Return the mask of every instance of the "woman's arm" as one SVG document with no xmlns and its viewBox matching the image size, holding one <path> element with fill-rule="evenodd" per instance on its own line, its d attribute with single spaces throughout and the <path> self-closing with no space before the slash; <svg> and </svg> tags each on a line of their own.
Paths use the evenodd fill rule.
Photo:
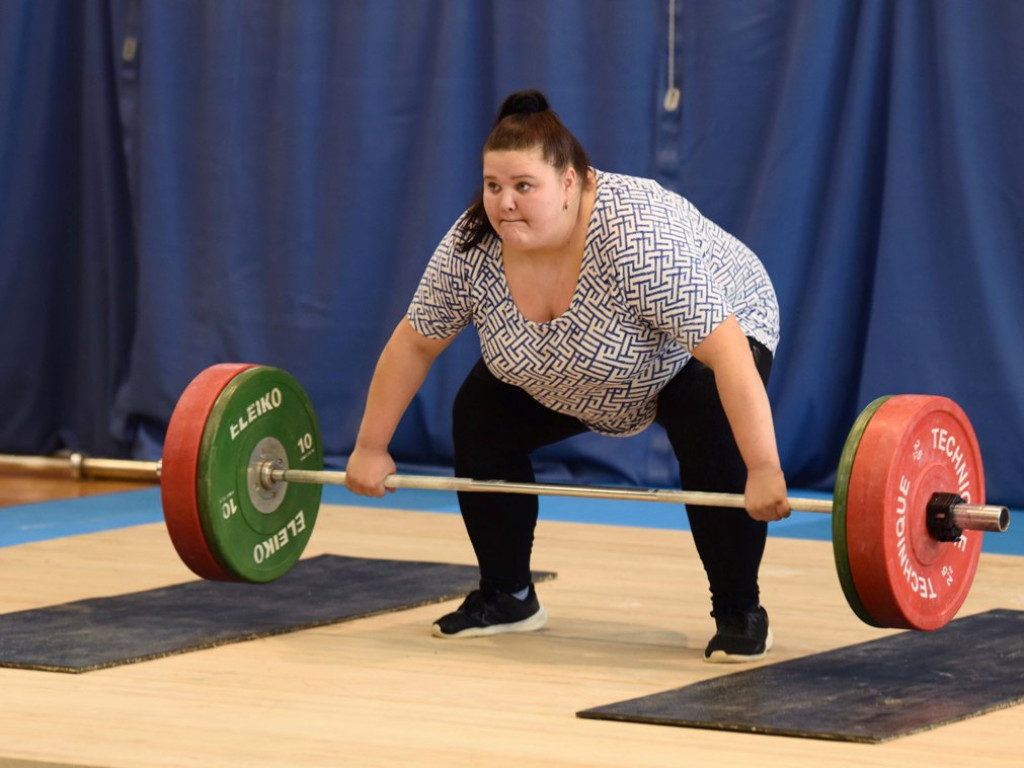
<svg viewBox="0 0 1024 768">
<path fill-rule="evenodd" d="M 764 386 L 756 369 L 747 339 L 734 316 L 730 316 L 722 323 L 693 350 L 694 357 L 714 371 L 719 396 L 748 472 L 745 495 L 745 507 L 753 519 L 768 521 L 778 520 L 789 516 L 790 511 L 786 496 L 786 482 L 780 465 L 770 405 Z"/>
<path fill-rule="evenodd" d="M 402 416 L 423 382 L 434 360 L 456 337 L 438 340 L 421 336 L 404 317 L 399 323 L 380 356 L 370 385 L 363 416 L 355 447 L 346 467 L 346 487 L 357 494 L 379 497 L 385 494 L 383 479 L 397 470 L 389 453 L 388 446 Z"/>
</svg>

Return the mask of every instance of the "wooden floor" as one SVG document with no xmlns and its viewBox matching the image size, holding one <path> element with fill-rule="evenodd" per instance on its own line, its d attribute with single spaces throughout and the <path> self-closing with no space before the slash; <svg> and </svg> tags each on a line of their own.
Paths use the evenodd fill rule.
<svg viewBox="0 0 1024 768">
<path fill-rule="evenodd" d="M 703 575 L 688 533 L 542 521 L 538 533 L 534 566 L 560 574 L 540 590 L 551 617 L 547 629 L 534 634 L 459 641 L 434 640 L 428 625 L 453 602 L 80 675 L 0 669 L 0 766 L 63 764 L 119 768 L 369 766 L 529 766 L 533 767 L 752 766 L 1019 766 L 1024 707 L 1013 707 L 877 746 L 577 719 L 577 710 L 658 692 L 734 671 L 701 662 L 701 651 L 712 630 Z M 0 613 L 163 586 L 193 578 L 176 557 L 160 524 L 0 548 Z M 886 635 L 859 622 L 845 606 L 826 543 L 771 538 L 763 570 L 764 601 L 771 614 L 777 643 L 767 664 Z M 322 512 L 307 553 L 472 563 L 471 553 L 457 515 L 331 506 Z M 1024 557 L 985 555 L 963 615 L 995 608 L 1024 609 Z M 110 488 L 99 484 L 67 484 L 65 497 Z M 13 503 L 4 478 L 0 478 L 0 505 Z"/>
</svg>

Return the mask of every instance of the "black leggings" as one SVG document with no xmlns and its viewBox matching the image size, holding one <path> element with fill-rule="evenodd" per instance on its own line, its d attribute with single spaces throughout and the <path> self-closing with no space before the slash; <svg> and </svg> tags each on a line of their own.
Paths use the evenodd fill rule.
<svg viewBox="0 0 1024 768">
<path fill-rule="evenodd" d="M 588 431 L 580 421 L 544 407 L 518 387 L 499 382 L 480 360 L 470 372 L 456 396 L 453 409 L 455 475 L 480 479 L 531 482 L 535 481 L 530 455 L 537 448 Z M 747 473 L 719 399 L 713 372 L 694 358 L 660 392 L 656 420 L 666 431 L 680 466 L 681 486 L 687 490 L 744 493 Z M 481 588 L 515 592 L 531 583 L 530 559 L 538 511 L 537 496 L 482 493 L 459 493 L 460 509 L 481 570 Z M 767 524 L 752 520 L 743 509 L 690 506 L 686 507 L 694 540 L 709 580 L 714 609 L 748 609 L 759 603 L 758 573 L 767 535 Z M 749 340 L 755 363 L 763 381 L 767 384 L 773 354 L 754 339 Z"/>
</svg>

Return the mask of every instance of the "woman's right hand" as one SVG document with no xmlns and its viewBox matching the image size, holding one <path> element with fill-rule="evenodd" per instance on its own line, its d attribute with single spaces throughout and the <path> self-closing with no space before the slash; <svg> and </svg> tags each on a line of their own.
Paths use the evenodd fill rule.
<svg viewBox="0 0 1024 768">
<path fill-rule="evenodd" d="M 375 449 L 357 446 L 349 458 L 346 468 L 345 486 L 351 491 L 359 495 L 369 496 L 378 498 L 384 496 L 386 489 L 393 493 L 395 489 L 387 489 L 383 483 L 386 476 L 395 473 L 397 468 L 387 449 Z"/>
</svg>

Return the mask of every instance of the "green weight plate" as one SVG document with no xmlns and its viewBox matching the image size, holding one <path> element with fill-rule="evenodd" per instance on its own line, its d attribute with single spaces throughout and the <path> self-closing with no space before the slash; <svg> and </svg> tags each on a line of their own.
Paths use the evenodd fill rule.
<svg viewBox="0 0 1024 768">
<path fill-rule="evenodd" d="M 204 429 L 198 464 L 197 492 L 201 523 L 212 553 L 225 569 L 241 581 L 263 583 L 279 578 L 298 562 L 316 522 L 322 488 L 317 484 L 280 483 L 271 492 L 254 482 L 250 465 L 269 455 L 277 458 L 286 469 L 322 470 L 323 456 L 320 431 L 312 405 L 300 384 L 287 371 L 262 365 L 243 372 L 230 381 L 214 403 Z"/>
<path fill-rule="evenodd" d="M 854 423 L 845 442 L 837 472 L 833 498 L 832 529 L 833 554 L 837 573 L 843 592 L 850 607 L 861 620 L 872 626 L 879 626 L 865 607 L 858 595 L 851 571 L 847 538 L 847 499 L 851 474 L 854 461 L 864 431 L 877 409 L 892 396 L 883 396 L 873 401 L 866 406 Z"/>
</svg>

